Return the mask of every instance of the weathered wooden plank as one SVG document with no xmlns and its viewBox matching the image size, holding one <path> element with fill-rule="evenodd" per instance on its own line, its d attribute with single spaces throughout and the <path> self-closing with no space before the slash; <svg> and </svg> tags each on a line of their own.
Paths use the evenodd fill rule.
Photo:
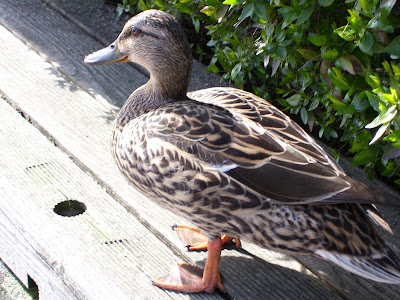
<svg viewBox="0 0 400 300">
<path fill-rule="evenodd" d="M 178 259 L 168 247 L 155 236 L 149 233 L 141 223 L 122 206 L 117 203 L 92 177 L 76 166 L 70 158 L 46 139 L 40 132 L 25 120 L 10 106 L 4 100 L 0 100 L 0 170 L 0 223 L 0 255 L 22 281 L 27 285 L 27 273 L 39 286 L 40 299 L 130 299 L 135 298 L 168 299 L 188 299 L 188 295 L 169 292 L 153 286 L 150 280 L 160 274 L 168 272 L 170 263 Z M 82 201 L 87 207 L 86 213 L 73 217 L 63 217 L 54 212 L 55 205 L 67 198 Z M 218 299 L 217 295 L 199 295 L 195 298 L 202 298 Z"/>
<path fill-rule="evenodd" d="M 147 81 L 147 77 L 139 72 L 131 72 L 132 67 L 128 64 L 119 64 L 115 69 L 108 66 L 97 70 L 86 66 L 82 63 L 84 56 L 103 46 L 92 39 L 88 42 L 86 34 L 56 12 L 40 1 L 22 1 L 2 0 L 0 3 L 0 20 L 10 28 L 17 35 L 21 36 L 25 43 L 38 50 L 44 59 L 50 62 L 57 70 L 82 86 L 88 87 L 88 91 L 104 95 L 97 100 L 102 102 L 103 104 L 117 110 L 128 96 L 132 92 L 124 88 L 120 88 L 116 92 L 113 87 L 117 85 L 124 86 L 129 85 L 134 87 L 138 87 Z M 58 83 L 61 87 L 65 82 L 60 77 Z M 104 84 L 104 78 L 108 78 L 109 84 Z M 37 19 L 36 16 L 41 16 L 46 18 Z M 124 74 L 130 74 L 129 79 Z"/>
</svg>

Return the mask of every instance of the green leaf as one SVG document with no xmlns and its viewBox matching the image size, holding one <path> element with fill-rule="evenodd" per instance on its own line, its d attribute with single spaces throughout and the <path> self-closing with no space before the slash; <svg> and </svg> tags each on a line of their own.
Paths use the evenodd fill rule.
<svg viewBox="0 0 400 300">
<path fill-rule="evenodd" d="M 227 5 L 220 7 L 220 8 L 217 13 L 218 21 L 218 23 L 221 23 L 225 16 L 227 11 L 228 11 L 229 7 Z"/>
<path fill-rule="evenodd" d="M 358 2 L 363 10 L 367 12 L 372 12 L 376 9 L 373 8 L 375 8 L 374 1 L 368 0 L 358 0 Z"/>
<path fill-rule="evenodd" d="M 381 18 L 385 19 L 386 18 L 388 17 L 392 9 L 396 2 L 396 0 L 383 0 L 381 3 L 380 7 L 381 11 Z"/>
<path fill-rule="evenodd" d="M 354 137 L 354 141 L 359 142 L 365 144 L 369 142 L 372 138 L 372 136 L 371 132 L 367 130 L 363 130 L 362 132 Z"/>
<path fill-rule="evenodd" d="M 286 74 L 285 78 L 281 81 L 279 85 L 281 86 L 294 81 L 296 78 L 295 74 L 291 73 L 287 73 L 289 74 Z"/>
<path fill-rule="evenodd" d="M 347 105 L 335 97 L 331 95 L 326 95 L 328 99 L 330 99 L 332 103 L 333 108 L 338 112 L 342 114 L 345 114 L 347 111 Z"/>
<path fill-rule="evenodd" d="M 336 131 L 333 129 L 329 127 L 326 127 L 324 133 L 325 137 L 329 140 L 331 137 L 336 138 L 338 136 Z"/>
<path fill-rule="evenodd" d="M 119 18 L 125 11 L 126 13 L 126 8 L 129 12 L 129 8 L 128 7 L 124 7 L 122 4 L 118 4 L 117 9 L 116 7 L 117 13 L 117 18 Z"/>
<path fill-rule="evenodd" d="M 334 49 L 327 51 L 322 54 L 322 57 L 330 61 L 333 61 L 337 58 L 338 54 L 338 50 Z"/>
<path fill-rule="evenodd" d="M 211 40 L 207 43 L 207 46 L 212 47 L 213 47 L 221 41 L 215 40 Z"/>
<path fill-rule="evenodd" d="M 290 24 L 296 19 L 298 15 L 294 11 L 292 12 L 285 17 L 283 22 L 282 23 L 281 27 L 282 29 L 286 27 Z"/>
<path fill-rule="evenodd" d="M 367 164 L 374 160 L 376 158 L 377 152 L 376 150 L 373 150 L 369 148 L 362 150 L 358 153 L 357 153 L 352 161 L 352 164 L 355 165 Z"/>
<path fill-rule="evenodd" d="M 226 0 L 222 3 L 224 4 L 229 5 L 237 5 L 242 3 L 246 0 Z"/>
<path fill-rule="evenodd" d="M 355 75 L 356 74 L 353 67 L 352 63 L 348 57 L 347 56 L 343 56 L 339 58 L 340 65 L 342 69 L 353 75 Z"/>
<path fill-rule="evenodd" d="M 359 44 L 359 46 L 360 50 L 364 52 L 364 53 L 368 53 L 371 49 L 374 43 L 374 39 L 371 33 L 367 32 L 362 38 Z"/>
<path fill-rule="evenodd" d="M 140 7 L 142 10 L 146 10 L 150 8 L 151 7 L 147 5 L 143 0 L 139 0 L 139 2 L 138 2 Z"/>
<path fill-rule="evenodd" d="M 367 54 L 371 55 L 375 53 L 383 53 L 385 52 L 385 48 L 384 47 L 380 42 L 374 41 L 374 42 L 371 48 L 369 53 Z"/>
<path fill-rule="evenodd" d="M 350 153 L 356 153 L 364 149 L 365 149 L 366 145 L 363 143 L 358 142 L 354 142 L 352 145 L 352 146 L 349 150 Z M 369 138 L 368 142 L 370 140 Z"/>
<path fill-rule="evenodd" d="M 385 61 L 383 62 L 382 63 L 382 64 L 384 68 L 387 73 L 391 73 L 392 71 L 391 64 L 390 66 L 389 62 Z"/>
<path fill-rule="evenodd" d="M 314 8 L 314 3 L 313 3 L 301 11 L 298 17 L 296 24 L 298 25 L 302 24 L 308 20 L 313 12 Z"/>
<path fill-rule="evenodd" d="M 233 68 L 231 72 L 231 79 L 234 79 L 238 74 L 241 71 L 242 65 L 243 64 L 239 63 L 237 64 L 233 67 Z"/>
<path fill-rule="evenodd" d="M 390 54 L 393 55 L 400 57 L 400 36 L 398 36 L 384 48 L 385 52 Z"/>
<path fill-rule="evenodd" d="M 283 60 L 286 59 L 287 53 L 286 49 L 284 47 L 280 46 L 278 46 L 276 50 L 277 55 Z"/>
<path fill-rule="evenodd" d="M 276 28 L 275 33 L 275 38 L 278 43 L 280 43 L 284 41 L 286 36 L 285 33 L 285 31 L 281 28 L 277 27 L 279 28 Z"/>
<path fill-rule="evenodd" d="M 280 43 L 280 46 L 285 47 L 291 44 L 292 41 L 290 39 L 286 39 L 288 40 L 285 40 Z"/>
<path fill-rule="evenodd" d="M 365 126 L 365 128 L 369 129 L 374 128 L 382 124 L 389 122 L 396 116 L 397 112 L 396 106 L 392 106 L 385 112 L 380 113 L 373 121 Z"/>
<path fill-rule="evenodd" d="M 396 91 L 396 90 L 391 87 L 390 88 L 390 92 L 392 93 L 381 93 L 383 94 L 378 93 L 379 97 L 385 102 L 389 103 L 389 105 L 392 105 L 392 108 L 397 105 L 398 101 L 398 95 Z"/>
<path fill-rule="evenodd" d="M 192 20 L 194 21 L 194 25 L 196 33 L 199 33 L 200 29 L 200 19 L 194 19 L 196 20 Z"/>
<path fill-rule="evenodd" d="M 367 108 L 369 105 L 368 101 L 364 100 L 360 100 L 362 99 L 356 95 L 355 95 L 352 101 L 351 100 L 351 105 L 354 107 L 355 111 L 360 112 Z"/>
<path fill-rule="evenodd" d="M 214 7 L 218 7 L 221 3 L 221 1 L 219 0 L 206 0 L 203 2 L 207 5 L 213 6 Z M 190 0 L 180 0 L 180 2 L 185 2 L 192 3 L 192 1 Z"/>
<path fill-rule="evenodd" d="M 237 76 L 234 78 L 234 82 L 237 87 L 241 89 L 243 88 L 243 76 Z"/>
<path fill-rule="evenodd" d="M 300 73 L 302 75 L 299 78 L 299 83 L 301 84 L 303 91 L 307 87 L 312 83 L 313 83 L 313 78 L 310 74 L 310 73 L 303 69 Z"/>
<path fill-rule="evenodd" d="M 246 2 L 246 4 L 245 4 L 241 14 L 239 18 L 239 20 L 245 19 L 253 14 L 254 8 L 253 2 Z"/>
<path fill-rule="evenodd" d="M 268 66 L 270 61 L 270 56 L 268 55 L 269 56 L 264 56 L 263 63 L 264 68 L 267 69 Z"/>
<path fill-rule="evenodd" d="M 275 58 L 272 63 L 272 68 L 271 77 L 274 76 L 280 65 L 281 61 L 279 58 Z"/>
<path fill-rule="evenodd" d="M 366 94 L 369 101 L 371 107 L 375 109 L 374 110 L 380 113 L 379 104 L 380 102 L 379 97 L 372 93 L 368 91 L 365 91 L 365 95 Z"/>
<path fill-rule="evenodd" d="M 189 3 L 185 2 L 179 2 L 181 3 L 177 3 L 176 6 L 179 10 L 180 12 L 185 13 L 190 15 L 190 13 L 191 15 L 193 11 L 192 9 L 189 5 Z M 150 5 L 151 7 L 151 4 Z"/>
<path fill-rule="evenodd" d="M 343 56 L 339 57 L 339 59 L 340 67 L 344 70 L 348 72 L 352 75 L 356 75 L 358 72 L 361 73 L 363 72 L 363 66 L 361 62 L 358 58 L 353 55 L 346 55 L 348 56 Z"/>
<path fill-rule="evenodd" d="M 207 72 L 216 73 L 220 72 L 219 68 L 214 64 L 213 64 L 209 66 L 205 69 Z"/>
<path fill-rule="evenodd" d="M 336 86 L 342 90 L 349 90 L 350 88 L 350 86 L 343 75 L 339 72 L 341 71 L 335 67 L 331 67 L 333 68 L 328 70 L 328 75 L 331 80 L 335 86 Z"/>
<path fill-rule="evenodd" d="M 263 20 L 265 20 L 265 22 L 268 18 L 266 9 L 264 1 L 258 0 L 256 0 L 254 3 L 254 11 L 257 16 Z"/>
<path fill-rule="evenodd" d="M 360 30 L 360 28 L 359 26 L 351 25 L 346 25 L 338 28 L 334 31 L 336 33 L 343 39 L 347 41 L 351 41 L 357 38 Z"/>
<path fill-rule="evenodd" d="M 381 87 L 381 81 L 378 75 L 369 75 L 369 79 L 372 80 L 368 83 L 374 88 L 378 88 Z"/>
<path fill-rule="evenodd" d="M 293 36 L 294 40 L 295 40 L 296 44 L 301 44 L 303 37 L 303 32 L 295 32 Z"/>
<path fill-rule="evenodd" d="M 308 109 L 310 111 L 314 110 L 319 105 L 320 101 L 319 99 L 314 99 Z"/>
<path fill-rule="evenodd" d="M 316 35 L 308 37 L 308 40 L 316 46 L 320 47 L 326 44 L 327 40 L 326 36 L 324 35 Z"/>
<path fill-rule="evenodd" d="M 322 137 L 324 133 L 324 129 L 325 131 L 324 127 L 321 127 L 318 134 L 319 138 L 323 138 Z"/>
<path fill-rule="evenodd" d="M 304 124 L 307 124 L 308 120 L 308 112 L 306 108 L 304 107 L 302 107 L 300 111 L 300 115 L 302 120 Z"/>
<path fill-rule="evenodd" d="M 359 9 L 355 9 L 349 9 L 348 12 L 350 16 L 346 18 L 351 25 L 358 25 L 362 23 L 362 18 L 360 16 L 359 11 L 360 13 Z"/>
<path fill-rule="evenodd" d="M 290 97 L 286 99 L 286 102 L 289 104 L 294 107 L 299 105 L 300 102 L 302 98 L 300 94 L 295 94 Z"/>
<path fill-rule="evenodd" d="M 321 6 L 326 7 L 330 6 L 334 1 L 335 0 L 318 0 L 318 2 Z"/>
<path fill-rule="evenodd" d="M 215 10 L 215 8 L 211 6 L 206 6 L 199 12 L 206 14 L 208 16 L 212 16 L 214 14 Z"/>
<path fill-rule="evenodd" d="M 400 141 L 400 131 L 394 131 L 389 135 L 387 136 L 382 140 L 387 141 L 388 141 L 393 143 L 398 142 Z"/>
<path fill-rule="evenodd" d="M 374 137 L 370 142 L 369 145 L 372 145 L 373 144 L 383 135 L 390 124 L 388 122 L 387 124 L 383 124 L 377 131 Z"/>
<path fill-rule="evenodd" d="M 338 138 L 338 134 L 336 130 L 332 129 L 331 128 L 330 136 L 333 138 Z"/>
<path fill-rule="evenodd" d="M 298 51 L 305 59 L 310 60 L 311 60 L 317 57 L 318 55 L 318 53 L 312 50 L 306 49 L 297 49 L 297 53 Z"/>
<path fill-rule="evenodd" d="M 383 176 L 389 176 L 393 174 L 396 170 L 397 168 L 397 164 L 395 162 L 391 161 L 390 160 L 386 166 L 385 170 L 380 174 Z M 392 146 L 391 145 L 387 151 L 385 148 L 385 152 L 390 152 L 390 148 L 393 149 L 393 148 L 398 150 L 400 150 Z"/>
</svg>

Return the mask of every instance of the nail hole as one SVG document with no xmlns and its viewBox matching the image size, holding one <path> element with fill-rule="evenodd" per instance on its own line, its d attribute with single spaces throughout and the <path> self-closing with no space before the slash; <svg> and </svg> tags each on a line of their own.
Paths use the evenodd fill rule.
<svg viewBox="0 0 400 300">
<path fill-rule="evenodd" d="M 117 240 L 104 242 L 105 245 L 122 244 L 128 242 L 128 240 L 126 239 L 121 239 Z"/>
<path fill-rule="evenodd" d="M 54 212 L 59 215 L 62 216 L 67 217 L 71 217 L 79 215 L 85 212 L 87 208 L 85 204 L 79 201 L 75 200 L 66 200 L 68 201 L 63 201 L 57 204 L 54 208 Z"/>
<path fill-rule="evenodd" d="M 39 164 L 26 167 L 25 169 L 29 170 L 31 169 L 35 169 L 41 167 L 43 167 L 49 164 L 48 162 L 44 162 L 44 163 Z"/>
</svg>

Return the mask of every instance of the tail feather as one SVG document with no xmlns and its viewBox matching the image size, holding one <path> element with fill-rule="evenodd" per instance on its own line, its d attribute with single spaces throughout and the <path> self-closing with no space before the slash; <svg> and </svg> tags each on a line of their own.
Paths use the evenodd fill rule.
<svg viewBox="0 0 400 300">
<path fill-rule="evenodd" d="M 375 205 L 371 205 L 361 204 L 362 208 L 363 208 L 370 218 L 374 223 L 382 228 L 391 234 L 393 234 L 393 232 L 389 224 L 383 217 Z"/>
<path fill-rule="evenodd" d="M 400 199 L 398 195 L 391 195 L 387 193 L 372 187 L 348 176 L 346 176 L 346 180 L 350 183 L 352 187 L 348 190 L 334 196 L 333 199 L 336 203 L 345 202 L 353 203 L 374 204 L 378 204 L 388 206 L 396 207 L 400 207 Z"/>
<path fill-rule="evenodd" d="M 340 266 L 346 270 L 365 278 L 384 283 L 391 284 L 400 284 L 400 260 L 394 252 L 391 249 L 387 248 L 380 255 L 376 255 L 369 257 L 359 257 L 330 252 L 325 250 L 317 250 L 315 253 L 319 256 Z"/>
</svg>

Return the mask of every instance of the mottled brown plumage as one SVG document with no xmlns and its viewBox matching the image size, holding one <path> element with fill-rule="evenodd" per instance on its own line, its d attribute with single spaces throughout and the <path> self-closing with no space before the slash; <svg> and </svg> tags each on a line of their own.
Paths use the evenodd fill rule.
<svg viewBox="0 0 400 300">
<path fill-rule="evenodd" d="M 312 255 L 332 261 L 352 272 L 373 280 L 389 283 L 400 284 L 400 263 L 398 258 L 381 240 L 357 203 L 371 204 L 376 203 L 400 206 L 400 200 L 382 194 L 347 176 L 316 142 L 288 117 L 268 102 L 250 93 L 232 88 L 212 88 L 186 94 L 191 70 L 191 56 L 184 33 L 175 18 L 163 12 L 151 10 L 142 13 L 129 20 L 117 40 L 108 48 L 92 54 L 85 59 L 86 63 L 97 64 L 115 61 L 134 61 L 149 69 L 151 76 L 149 82 L 132 93 L 117 117 L 112 140 L 112 152 L 120 170 L 133 185 L 157 203 L 188 219 L 202 230 L 209 240 L 210 255 L 203 280 L 181 285 L 165 284 L 166 278 L 156 283 L 160 286 L 188 292 L 211 291 L 217 286 L 222 287 L 216 275 L 220 249 L 219 235 L 223 234 L 255 243 L 261 246 L 286 253 Z"/>
</svg>

